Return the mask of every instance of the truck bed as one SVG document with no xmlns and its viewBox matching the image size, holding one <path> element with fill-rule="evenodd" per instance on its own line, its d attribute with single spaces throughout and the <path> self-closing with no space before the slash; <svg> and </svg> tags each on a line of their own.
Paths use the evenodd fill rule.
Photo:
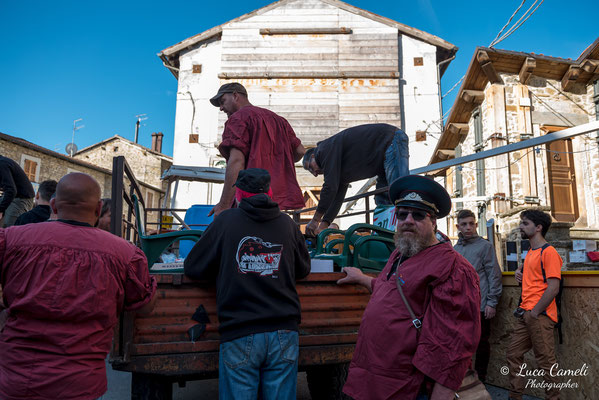
<svg viewBox="0 0 599 400">
<path fill-rule="evenodd" d="M 114 369 L 139 373 L 182 377 L 194 375 L 214 376 L 218 370 L 218 355 L 219 341 L 215 289 L 214 284 L 206 281 L 194 281 L 181 274 L 160 274 L 155 276 L 158 281 L 157 300 L 153 312 L 146 316 L 138 316 L 132 312 L 125 312 L 122 317 L 115 338 L 110 360 Z M 314 273 L 296 283 L 301 304 L 302 320 L 300 327 L 300 346 L 299 367 L 304 370 L 307 366 L 345 363 L 351 360 L 362 315 L 370 296 L 368 289 L 355 285 L 337 285 L 336 281 L 346 275 L 342 273 Z M 190 341 L 187 330 L 198 323 L 191 318 L 198 305 L 203 305 L 210 319 L 205 331 L 196 342 Z"/>
</svg>

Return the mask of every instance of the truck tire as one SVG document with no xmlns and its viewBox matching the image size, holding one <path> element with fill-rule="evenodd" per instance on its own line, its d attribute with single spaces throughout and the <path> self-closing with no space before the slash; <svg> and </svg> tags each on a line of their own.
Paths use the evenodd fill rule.
<svg viewBox="0 0 599 400">
<path fill-rule="evenodd" d="M 131 400 L 173 400 L 173 382 L 169 379 L 163 376 L 150 374 L 132 373 L 131 396 Z"/>
<path fill-rule="evenodd" d="M 324 365 L 307 367 L 306 371 L 308 386 L 312 400 L 350 400 L 351 398 L 343 393 L 342 389 L 346 381 L 349 367 L 349 363 Z"/>
</svg>

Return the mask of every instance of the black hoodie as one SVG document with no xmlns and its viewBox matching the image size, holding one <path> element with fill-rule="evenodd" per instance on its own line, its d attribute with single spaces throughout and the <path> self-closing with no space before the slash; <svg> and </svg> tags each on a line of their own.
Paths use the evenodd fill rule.
<svg viewBox="0 0 599 400">
<path fill-rule="evenodd" d="M 310 271 L 310 258 L 301 232 L 289 216 L 281 212 L 277 204 L 263 193 L 240 201 L 239 208 L 224 211 L 208 227 L 184 261 L 185 275 L 195 279 L 216 279 L 217 293 L 217 308 L 221 343 L 255 333 L 275 331 L 280 329 L 297 330 L 301 318 L 299 298 L 295 286 L 295 281 L 308 275 Z"/>
</svg>

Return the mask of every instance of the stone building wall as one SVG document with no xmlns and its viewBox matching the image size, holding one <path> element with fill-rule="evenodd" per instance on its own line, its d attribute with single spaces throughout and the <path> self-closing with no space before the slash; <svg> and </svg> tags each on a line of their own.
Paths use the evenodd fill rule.
<svg viewBox="0 0 599 400">
<path fill-rule="evenodd" d="M 112 169 L 113 158 L 117 156 L 124 156 L 132 170 L 137 180 L 152 186 L 166 191 L 168 185 L 161 180 L 162 173 L 172 165 L 172 161 L 170 157 L 155 152 L 140 145 L 123 138 L 116 136 L 111 139 L 107 140 L 100 144 L 92 146 L 88 149 L 84 149 L 75 154 L 75 158 L 109 169 Z M 142 188 L 142 192 L 146 203 L 146 207 L 161 207 L 164 194 L 149 188 Z"/>
<path fill-rule="evenodd" d="M 6 140 L 0 139 L 0 154 L 12 159 L 21 165 L 21 160 L 23 154 L 40 160 L 39 167 L 39 174 L 34 183 L 38 184 L 45 180 L 59 180 L 65 175 L 71 172 L 80 172 L 88 174 L 97 180 L 102 189 L 102 197 L 110 197 L 111 191 L 111 176 L 108 170 L 104 172 L 97 169 L 79 164 L 19 145 Z"/>
<path fill-rule="evenodd" d="M 112 174 L 112 155 L 105 151 L 106 155 L 102 155 L 102 151 L 93 152 L 97 156 L 90 161 L 77 159 L 72 160 L 68 157 L 43 148 L 37 151 L 36 146 L 22 145 L 6 139 L 0 138 L 0 154 L 12 159 L 22 166 L 22 155 L 30 157 L 39 163 L 39 171 L 33 183 L 35 187 L 44 180 L 52 179 L 57 181 L 70 172 L 80 172 L 88 174 L 98 181 L 101 187 L 103 198 L 111 198 Z M 161 170 L 170 167 L 167 157 L 166 162 L 155 156 L 151 159 L 153 164 L 144 169 L 140 164 L 149 163 L 141 151 L 138 161 L 133 163 L 129 162 L 132 169 L 136 168 L 147 171 L 147 177 L 151 178 L 150 171 L 156 172 L 158 178 L 151 179 L 155 185 L 138 178 L 145 199 L 152 198 L 152 207 L 160 207 L 159 201 L 163 198 L 163 194 L 158 189 L 163 185 L 160 180 Z M 148 213 L 147 221 L 151 223 L 158 222 L 158 212 Z M 95 165 L 95 160 L 102 161 L 102 165 Z M 154 229 L 156 225 L 149 225 L 147 229 Z M 125 215 L 127 212 L 127 208 L 125 203 Z M 145 207 L 151 207 L 148 203 Z"/>
<path fill-rule="evenodd" d="M 560 82 L 540 77 L 532 76 L 527 85 L 531 107 L 531 118 L 532 132 L 534 136 L 540 136 L 548 133 L 541 128 L 545 126 L 557 126 L 565 128 L 587 123 L 595 120 L 595 115 L 593 99 L 593 86 L 578 85 L 572 91 L 566 92 L 562 91 Z M 599 150 L 593 134 L 588 134 L 572 138 L 572 148 L 578 199 L 578 207 L 580 216 L 575 225 L 581 227 L 599 228 L 599 220 L 596 207 L 599 200 Z M 546 151 L 546 146 L 542 146 L 534 154 L 538 194 L 540 205 L 551 206 L 551 201 L 549 193 L 548 170 L 547 158 L 554 153 Z M 518 127 L 516 106 L 518 101 L 517 91 L 520 86 L 517 75 L 502 74 L 505 83 L 506 103 L 506 115 L 508 123 L 508 131 L 517 133 Z M 517 173 L 512 175 L 514 197 L 522 196 L 522 172 Z M 521 157 L 526 150 L 512 154 L 513 159 Z"/>
<path fill-rule="evenodd" d="M 115 137 L 99 145 L 94 145 L 88 150 L 84 149 L 75 154 L 75 158 L 83 160 L 108 169 L 112 169 L 113 157 L 120 156 L 124 156 L 132 169 L 137 179 L 155 187 L 162 187 L 163 183 L 160 178 L 164 169 L 167 169 L 172 163 L 170 157 L 164 156 L 150 150 L 140 145 L 119 137 Z"/>
<path fill-rule="evenodd" d="M 532 76 L 527 85 L 520 85 L 518 75 L 501 73 L 504 85 L 488 83 L 484 91 L 485 97 L 480 106 L 481 112 L 484 150 L 543 135 L 551 131 L 553 127 L 565 128 L 587 123 L 595 120 L 592 85 L 575 87 L 572 92 L 562 92 L 560 82 L 543 78 Z M 548 158 L 551 154 L 544 145 L 534 149 L 526 149 L 484 160 L 485 170 L 486 197 L 504 193 L 512 201 L 492 200 L 487 203 L 487 219 L 495 218 L 501 240 L 513 236 L 519 222 L 518 214 L 521 210 L 536 205 L 524 199 L 538 198 L 538 206 L 546 210 L 551 210 L 548 175 Z M 599 230 L 599 150 L 594 133 L 573 137 L 572 144 L 579 214 L 575 227 Z M 453 175 L 461 168 L 463 188 L 460 198 L 477 197 L 476 163 L 472 162 L 450 170 Z M 474 153 L 475 137 L 474 117 L 470 117 L 469 132 L 462 144 L 462 156 Z M 463 202 L 462 207 L 477 212 L 477 202 Z M 456 207 L 452 218 L 449 224 L 454 229 Z M 449 235 L 458 235 L 453 229 Z"/>
</svg>

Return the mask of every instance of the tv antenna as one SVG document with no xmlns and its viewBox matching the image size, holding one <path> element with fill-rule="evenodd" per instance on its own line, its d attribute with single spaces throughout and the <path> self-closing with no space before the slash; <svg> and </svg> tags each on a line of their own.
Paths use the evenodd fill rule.
<svg viewBox="0 0 599 400">
<path fill-rule="evenodd" d="M 72 142 L 66 145 L 65 151 L 73 158 L 73 154 L 77 152 L 77 147 L 74 143 L 74 137 L 75 131 L 76 131 L 85 127 L 84 125 L 77 126 L 77 122 L 78 122 L 82 121 L 82 117 L 73 121 Z"/>
<path fill-rule="evenodd" d="M 147 114 L 138 114 L 140 115 L 136 115 L 137 120 L 136 124 L 135 133 L 135 143 L 138 143 L 138 137 L 140 122 L 148 119 Z"/>
</svg>

